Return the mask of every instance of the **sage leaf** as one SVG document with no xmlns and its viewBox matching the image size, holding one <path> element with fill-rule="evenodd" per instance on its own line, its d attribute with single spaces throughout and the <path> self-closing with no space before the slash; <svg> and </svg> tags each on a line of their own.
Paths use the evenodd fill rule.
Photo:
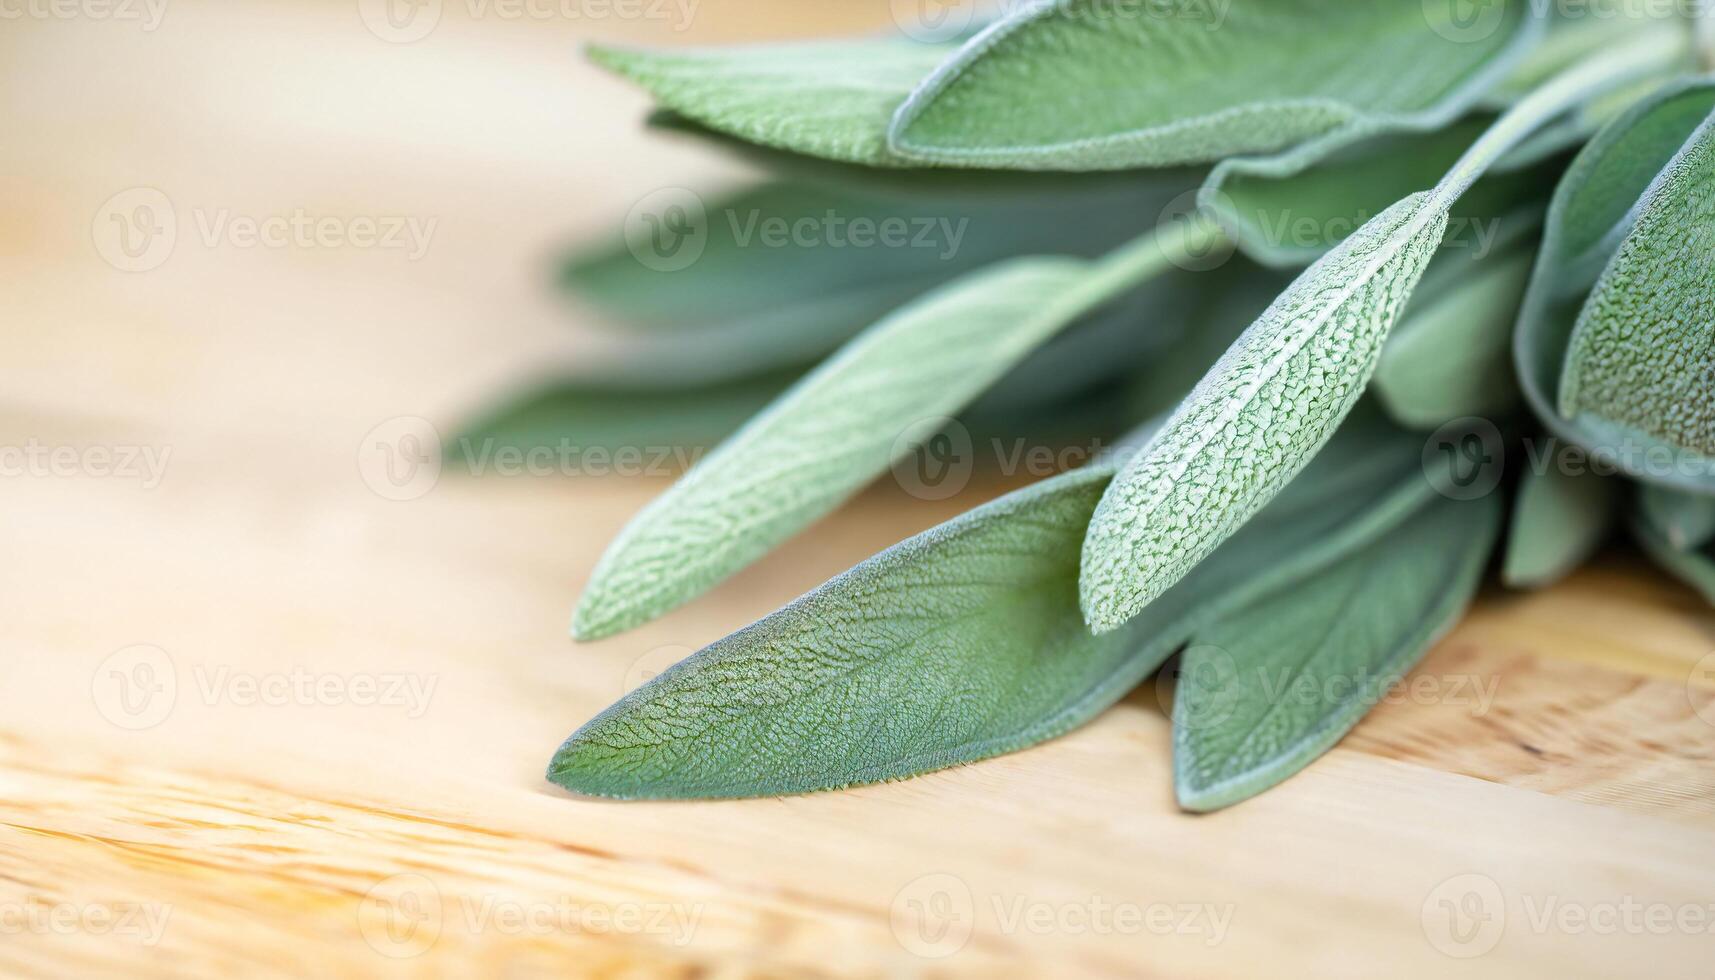
<svg viewBox="0 0 1715 980">
<path fill-rule="evenodd" d="M 891 149 L 899 156 L 945 165 L 1084 171 L 1207 162 L 1238 154 L 1272 152 L 1339 131 L 1355 136 L 1385 128 L 1432 128 L 1450 121 L 1509 71 L 1539 37 L 1542 21 L 1521 2 L 1505 3 L 1494 31 L 1480 38 L 1461 37 L 1449 22 L 1431 22 L 1451 8 L 1401 0 L 1353 5 L 1315 0 L 1239 0 L 1209 7 L 1206 21 L 1176 7 L 1148 10 L 1091 0 L 1052 0 L 1026 5 L 971 40 L 930 74 L 898 111 L 889 133 Z"/>
<path fill-rule="evenodd" d="M 1082 566 L 1081 593 L 1087 622 L 1100 633 L 1117 627 L 1158 597 L 1265 505 L 1322 447 L 1362 393 L 1389 330 L 1442 239 L 1448 212 L 1427 194 L 1417 194 L 1387 209 L 1311 267 L 1244 333 L 1179 408 L 1147 450 L 1135 457 L 1108 489 L 1090 525 Z"/>
<path fill-rule="evenodd" d="M 1715 117 L 1706 118 L 1639 200 L 1632 228 L 1601 275 L 1577 321 L 1570 340 L 1559 391 L 1560 414 L 1594 428 L 1615 427 L 1705 457 L 1715 455 Z"/>
<path fill-rule="evenodd" d="M 1706 549 L 1679 549 L 1642 515 L 1633 515 L 1630 525 L 1633 537 L 1644 551 L 1658 566 L 1698 592 L 1708 603 L 1715 604 L 1715 556 Z"/>
<path fill-rule="evenodd" d="M 1614 461 L 1629 476 L 1690 492 L 1715 493 L 1715 466 L 1702 465 L 1696 455 L 1675 451 L 1654 436 L 1591 411 L 1569 419 L 1560 411 L 1568 396 L 1560 389 L 1572 355 L 1572 333 L 1592 299 L 1591 292 L 1627 241 L 1637 241 L 1633 232 L 1643 210 L 1637 206 L 1715 109 L 1715 81 L 1696 79 L 1673 84 L 1633 107 L 1601 131 L 1578 155 L 1557 187 L 1545 227 L 1544 241 L 1515 331 L 1514 354 L 1520 387 L 1541 422 L 1556 436 Z M 1651 464 L 1651 455 L 1665 448 L 1673 465 Z M 1634 246 L 1634 262 L 1645 255 Z"/>
<path fill-rule="evenodd" d="M 566 740 L 549 766 L 548 779 L 580 793 L 625 798 L 723 798 L 797 793 L 898 778 L 1012 751 L 1066 732 L 1112 704 L 1163 661 L 1199 625 L 1294 581 L 1381 533 L 1431 494 L 1419 471 L 1417 439 L 1359 412 L 1323 456 L 1261 516 L 1148 613 L 1121 631 L 1095 637 L 1083 627 L 1077 596 L 1078 557 L 1086 523 L 1114 469 L 1111 460 L 1028 487 L 888 549 L 767 617 L 683 660 L 597 716 Z"/>
<path fill-rule="evenodd" d="M 1175 227 L 1172 242 L 1151 236 L 1099 264 L 1063 258 L 1018 259 L 962 278 L 883 320 L 817 368 L 641 512 L 620 534 L 598 563 L 574 618 L 573 633 L 579 639 L 594 639 L 635 626 L 693 598 L 836 507 L 934 434 L 944 419 L 983 392 L 1061 328 L 1128 287 L 1169 267 L 1170 255 L 1196 232 Z"/>
<path fill-rule="evenodd" d="M 1460 251 L 1444 251 L 1427 270 L 1422 283 L 1384 347 L 1373 382 L 1379 401 L 1396 421 L 1413 428 L 1432 429 L 1452 419 L 1474 416 L 1496 418 L 1508 414 L 1519 398 L 1512 374 L 1511 333 L 1536 256 L 1528 241 L 1479 260 Z"/>
<path fill-rule="evenodd" d="M 1611 478 L 1591 472 L 1572 472 L 1557 464 L 1525 470 L 1515 497 L 1502 572 L 1503 584 L 1516 589 L 1539 589 L 1555 584 L 1587 561 L 1604 542 L 1613 523 L 1618 482 Z"/>
<path fill-rule="evenodd" d="M 1685 551 L 1700 549 L 1715 539 L 1715 497 L 1688 494 L 1653 485 L 1641 485 L 1638 489 L 1637 515 L 1659 534 L 1674 550 Z"/>
<path fill-rule="evenodd" d="M 1176 793 L 1183 808 L 1202 813 L 1247 799 L 1295 774 L 1338 742 L 1458 619 L 1476 591 L 1498 527 L 1499 505 L 1491 496 L 1473 501 L 1438 500 L 1421 508 L 1389 534 L 1291 588 L 1277 592 L 1198 631 L 1184 657 L 1173 709 Z"/>
<path fill-rule="evenodd" d="M 889 119 L 917 83 L 957 48 L 957 44 L 920 43 L 896 37 L 848 40 L 800 42 L 719 48 L 648 51 L 593 44 L 587 49 L 590 60 L 644 87 L 662 106 L 709 127 L 752 142 L 834 160 L 877 166 L 910 165 L 889 151 L 885 134 Z"/>
</svg>

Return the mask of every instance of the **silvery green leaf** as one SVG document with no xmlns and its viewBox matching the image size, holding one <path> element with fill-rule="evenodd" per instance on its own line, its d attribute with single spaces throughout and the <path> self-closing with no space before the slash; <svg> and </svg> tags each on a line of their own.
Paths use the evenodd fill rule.
<svg viewBox="0 0 1715 980">
<path fill-rule="evenodd" d="M 1210 5 L 1117 5 L 1097 0 L 1052 0 L 1025 5 L 968 42 L 914 90 L 893 120 L 889 136 L 895 154 L 936 164 L 1059 170 L 1100 170 L 1212 161 L 1239 154 L 1272 152 L 1339 132 L 1350 138 L 1388 128 L 1432 128 L 1450 121 L 1513 67 L 1540 35 L 1541 21 L 1522 0 L 1500 3 L 1479 38 L 1450 21 L 1450 6 L 1402 0 L 1355 4 L 1310 0 L 1242 0 Z"/>
<path fill-rule="evenodd" d="M 1480 259 L 1461 251 L 1444 251 L 1425 274 L 1424 280 L 1383 349 L 1373 384 L 1379 401 L 1396 421 L 1413 428 L 1433 429 L 1450 420 L 1472 416 L 1495 418 L 1507 415 L 1517 402 L 1510 347 L 1511 333 L 1535 257 L 1531 239 Z"/>
<path fill-rule="evenodd" d="M 1471 501 L 1443 499 L 1424 505 L 1390 533 L 1302 581 L 1221 618 L 1193 635 L 1183 663 L 1173 709 L 1176 789 L 1181 806 L 1197 812 L 1218 809 L 1249 798 L 1296 773 L 1336 744 L 1457 620 L 1475 592 L 1497 531 L 1499 506 L 1492 497 Z"/>
<path fill-rule="evenodd" d="M 1091 524 L 1083 558 L 1081 592 L 1087 622 L 1100 632 L 1117 627 L 1157 598 L 1265 505 L 1318 452 L 1363 392 L 1388 332 L 1442 239 L 1448 212 L 1428 195 L 1419 193 L 1389 208 L 1312 266 L 1241 336 L 1173 415 L 1157 438 L 1111 483 Z"/>
<path fill-rule="evenodd" d="M 840 504 L 934 434 L 947 417 L 981 394 L 1053 334 L 1118 291 L 1104 266 L 1068 258 L 1019 259 L 963 277 L 889 316 L 826 361 L 634 518 L 600 559 L 575 616 L 573 631 L 580 639 L 595 639 L 640 624 L 700 594 Z M 1168 264 L 1164 252 L 1138 251 L 1158 271 Z M 1149 278 L 1146 272 L 1120 285 Z"/>
<path fill-rule="evenodd" d="M 1629 439 L 1655 442 L 1706 458 L 1715 455 L 1715 114 L 1700 125 L 1636 203 L 1631 229 L 1602 273 L 1576 323 L 1569 342 L 1557 403 L 1562 417 L 1594 431 L 1619 431 Z"/>
<path fill-rule="evenodd" d="M 745 797 L 804 792 L 902 777 L 1012 751 L 1066 732 L 1118 700 L 1202 624 L 1294 581 L 1383 533 L 1431 494 L 1419 471 L 1417 439 L 1360 414 L 1302 479 L 1167 597 L 1123 631 L 1095 637 L 1084 628 L 1077 598 L 1078 557 L 1085 525 L 1114 468 L 1110 462 L 1056 477 L 996 501 L 884 551 L 771 615 L 686 659 L 607 709 L 568 739 L 551 762 L 547 778 L 576 792 L 625 798 Z"/>
<path fill-rule="evenodd" d="M 1591 411 L 1570 420 L 1560 413 L 1562 377 L 1571 359 L 1571 337 L 1593 289 L 1633 235 L 1642 210 L 1638 205 L 1715 108 L 1715 82 L 1702 78 L 1673 84 L 1637 105 L 1601 131 L 1580 153 L 1557 188 L 1545 228 L 1544 243 L 1519 317 L 1514 352 L 1520 386 L 1539 418 L 1555 435 L 1613 461 L 1631 476 L 1690 492 L 1715 493 L 1715 466 L 1702 465 L 1697 454 L 1678 452 L 1655 437 L 1618 425 Z M 1627 268 L 1647 254 L 1634 247 Z M 1666 449 L 1668 466 L 1655 462 Z"/>
<path fill-rule="evenodd" d="M 1526 468 L 1515 497 L 1502 570 L 1503 583 L 1515 589 L 1540 589 L 1554 584 L 1586 562 L 1602 545 L 1612 526 L 1619 481 L 1586 470 L 1572 473 L 1550 458 L 1547 466 Z"/>
<path fill-rule="evenodd" d="M 1638 489 L 1637 514 L 1671 546 L 1680 551 L 1700 549 L 1715 539 L 1715 497 L 1688 494 L 1653 485 L 1641 485 Z"/>
<path fill-rule="evenodd" d="M 916 84 L 958 47 L 954 44 L 925 44 L 898 38 L 869 38 L 712 48 L 645 51 L 598 45 L 589 47 L 590 60 L 644 87 L 662 106 L 706 126 L 752 142 L 824 158 L 875 166 L 911 165 L 889 152 L 885 133 L 890 117 Z"/>
<path fill-rule="evenodd" d="M 1640 515 L 1634 515 L 1630 523 L 1631 534 L 1643 550 L 1657 565 L 1700 593 L 1706 601 L 1715 604 L 1715 556 L 1707 549 L 1681 549 L 1676 547 L 1651 522 Z"/>
</svg>

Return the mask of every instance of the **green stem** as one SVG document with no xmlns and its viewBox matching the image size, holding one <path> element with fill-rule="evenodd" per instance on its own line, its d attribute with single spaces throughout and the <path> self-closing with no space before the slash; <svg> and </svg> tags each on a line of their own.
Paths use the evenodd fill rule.
<svg viewBox="0 0 1715 980">
<path fill-rule="evenodd" d="M 1684 55 L 1686 41 L 1683 29 L 1676 26 L 1669 30 L 1653 31 L 1625 41 L 1565 71 L 1518 101 L 1473 144 L 1431 193 L 1431 203 L 1447 209 L 1497 161 L 1535 131 L 1586 100 L 1632 80 L 1658 71 Z"/>
</svg>

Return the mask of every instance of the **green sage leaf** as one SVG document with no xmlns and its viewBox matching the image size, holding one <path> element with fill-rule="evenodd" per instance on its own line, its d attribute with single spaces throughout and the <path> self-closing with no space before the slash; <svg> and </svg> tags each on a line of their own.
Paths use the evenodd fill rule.
<svg viewBox="0 0 1715 980">
<path fill-rule="evenodd" d="M 1559 391 L 1560 414 L 1596 431 L 1615 429 L 1706 457 L 1715 455 L 1715 114 L 1699 126 L 1638 201 L 1631 228 L 1600 277 L 1580 315 L 1570 339 Z"/>
<path fill-rule="evenodd" d="M 1679 549 L 1643 515 L 1634 515 L 1630 525 L 1633 537 L 1648 556 L 1660 567 L 1694 589 L 1708 602 L 1715 605 L 1715 556 L 1706 549 Z"/>
<path fill-rule="evenodd" d="M 1084 628 L 1077 598 L 1078 557 L 1086 523 L 1114 469 L 1111 462 L 1062 475 L 1000 499 L 883 552 L 758 622 L 706 648 L 647 683 L 579 729 L 555 754 L 547 778 L 577 792 L 624 798 L 745 797 L 805 792 L 908 776 L 1021 748 L 1066 732 L 1112 704 L 1158 665 L 1199 625 L 1296 580 L 1389 527 L 1431 493 L 1418 470 L 1418 440 L 1360 412 L 1324 455 L 1262 515 L 1158 604 L 1124 630 L 1097 637 Z"/>
<path fill-rule="evenodd" d="M 1057 0 L 1027 5 L 968 42 L 931 74 L 900 108 L 890 131 L 891 148 L 900 156 L 946 165 L 1066 170 L 1097 170 L 1207 162 L 1238 154 L 1272 152 L 1342 130 L 1352 137 L 1386 128 L 1432 128 L 1450 121 L 1514 66 L 1540 37 L 1542 22 L 1523 2 L 1503 3 L 1481 37 L 1466 35 L 1449 19 L 1450 7 L 1407 0 L 1354 4 L 1312 0 L 1240 0 L 1208 10 L 1220 20 L 1191 17 L 1172 5 L 1149 9 L 1090 0 Z"/>
<path fill-rule="evenodd" d="M 1388 332 L 1442 239 L 1448 212 L 1428 195 L 1419 193 L 1388 209 L 1307 270 L 1240 338 L 1178 409 L 1146 451 L 1138 455 L 1109 487 L 1091 523 L 1084 553 L 1081 590 L 1087 621 L 1097 631 L 1113 630 L 1158 597 L 1266 504 L 1324 445 L 1364 390 Z"/>
<path fill-rule="evenodd" d="M 1637 514 L 1671 546 L 1680 552 L 1700 549 L 1715 539 L 1715 497 L 1688 494 L 1653 485 L 1641 485 L 1638 489 Z"/>
<path fill-rule="evenodd" d="M 1604 297 L 1618 297 L 1606 272 L 1612 264 L 1630 276 L 1649 273 L 1639 262 L 1666 261 L 1659 246 L 1647 247 L 1636 233 L 1643 212 L 1640 199 L 1668 202 L 1648 192 L 1668 188 L 1663 175 L 1715 109 L 1715 81 L 1700 79 L 1673 84 L 1633 107 L 1600 132 L 1576 158 L 1559 185 L 1549 211 L 1544 241 L 1515 331 L 1514 354 L 1520 386 L 1540 420 L 1559 437 L 1613 461 L 1630 476 L 1689 492 L 1715 493 L 1715 465 L 1704 465 L 1699 452 L 1683 452 L 1625 421 L 1582 409 L 1582 394 L 1562 392 L 1563 377 L 1576 358 L 1581 373 L 1590 363 L 1586 356 L 1616 342 L 1618 337 L 1572 352 L 1573 331 L 1587 307 L 1606 320 L 1610 312 L 1621 315 L 1615 326 L 1624 325 L 1623 307 L 1596 301 L 1590 291 L 1602 280 Z M 1659 240 L 1660 217 L 1650 222 L 1645 238 Z M 1696 294 L 1695 286 L 1671 291 L 1681 300 Z M 1690 315 L 1685 310 L 1663 310 L 1648 315 Z M 1619 253 L 1627 242 L 1634 243 L 1622 264 Z M 1686 409 L 1695 413 L 1700 402 L 1695 396 Z M 1563 405 L 1577 414 L 1570 419 L 1560 411 Z M 1617 406 L 1603 411 L 1627 414 Z"/>
<path fill-rule="evenodd" d="M 1424 506 L 1387 535 L 1303 581 L 1222 618 L 1196 633 L 1183 662 L 1173 710 L 1176 790 L 1181 806 L 1193 811 L 1210 811 L 1247 799 L 1293 775 L 1336 744 L 1458 619 L 1476 591 L 1498 527 L 1499 506 L 1492 497 L 1472 501 L 1438 500 Z"/>
<path fill-rule="evenodd" d="M 637 625 L 691 599 L 833 509 L 935 433 L 947 417 L 990 387 L 1050 336 L 1120 290 L 1170 265 L 1159 241 L 1149 237 L 1129 254 L 1136 270 L 1063 258 L 1016 260 L 963 278 L 888 317 L 820 366 L 639 514 L 611 545 L 598 564 L 574 618 L 573 635 L 591 640 Z"/>
<path fill-rule="evenodd" d="M 1496 418 L 1509 413 L 1517 402 L 1510 347 L 1511 333 L 1534 262 L 1533 238 L 1479 260 L 1461 251 L 1444 251 L 1426 271 L 1423 281 L 1383 349 L 1373 385 L 1379 400 L 1395 420 L 1409 427 L 1432 429 L 1452 419 L 1473 416 Z"/>
<path fill-rule="evenodd" d="M 1503 583 L 1515 589 L 1539 589 L 1555 584 L 1587 561 L 1604 542 L 1612 525 L 1618 486 L 1615 479 L 1587 471 L 1571 472 L 1551 459 L 1543 467 L 1526 469 L 1516 493 L 1502 571 Z"/>
</svg>

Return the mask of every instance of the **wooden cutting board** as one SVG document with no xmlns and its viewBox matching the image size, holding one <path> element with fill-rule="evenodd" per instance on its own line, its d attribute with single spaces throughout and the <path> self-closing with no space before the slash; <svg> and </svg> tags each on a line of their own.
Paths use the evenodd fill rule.
<svg viewBox="0 0 1715 980">
<path fill-rule="evenodd" d="M 664 482 L 654 478 L 444 478 L 414 500 L 390 500 L 371 489 L 358 450 L 405 416 L 442 426 L 505 385 L 588 357 L 574 311 L 542 287 L 556 247 L 612 225 L 652 188 L 734 180 L 732 163 L 640 133 L 641 99 L 575 63 L 574 44 L 591 35 L 646 41 L 720 40 L 861 27 L 887 15 L 883 2 L 810 12 L 793 3 L 704 3 L 685 33 L 669 24 L 504 16 L 449 3 L 435 31 L 411 44 L 378 40 L 349 5 L 184 2 L 151 31 L 121 20 L 24 18 L 0 31 L 0 245 L 9 347 L 0 364 L 0 445 L 37 454 L 0 481 L 5 684 L 0 684 L 0 976 L 912 976 L 917 975 L 1707 977 L 1715 949 L 1715 614 L 1624 552 L 1541 596 L 1491 595 L 1353 735 L 1311 769 L 1260 799 L 1208 817 L 1182 815 L 1172 802 L 1164 694 L 1147 685 L 1087 728 L 1034 750 L 905 782 L 798 798 L 719 803 L 622 804 L 573 798 L 540 778 L 557 741 L 641 679 L 851 564 L 1004 488 L 986 484 L 934 505 L 880 488 L 700 602 L 634 634 L 579 648 L 564 637 L 572 603 L 603 544 Z M 296 215 L 413 219 L 434 232 L 421 256 L 384 248 L 242 245 L 231 225 Z M 139 187 L 165 194 L 180 224 L 174 251 L 146 272 L 121 272 L 103 251 L 115 196 Z"/>
</svg>

